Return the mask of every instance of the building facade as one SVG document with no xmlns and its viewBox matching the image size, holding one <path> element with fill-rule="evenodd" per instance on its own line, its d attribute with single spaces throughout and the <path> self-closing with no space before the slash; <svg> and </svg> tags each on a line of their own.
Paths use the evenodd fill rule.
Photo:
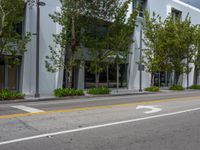
<svg viewBox="0 0 200 150">
<path fill-rule="evenodd" d="M 60 32 L 61 27 L 50 19 L 49 14 L 53 14 L 55 11 L 59 11 L 61 6 L 59 0 L 41 0 L 47 5 L 41 6 L 40 17 L 41 15 L 40 26 L 40 55 L 39 59 L 40 63 L 39 86 L 39 90 L 40 94 L 52 94 L 53 90 L 57 88 L 63 87 L 65 81 L 63 74 L 65 72 L 61 71 L 56 73 L 49 73 L 45 67 L 45 58 L 49 53 L 49 45 L 55 46 L 52 35 Z M 22 57 L 21 55 L 22 62 L 21 66 L 17 69 L 16 74 L 16 89 L 17 89 L 28 95 L 34 95 L 35 91 L 36 83 L 36 64 L 36 37 L 34 33 L 36 33 L 36 6 L 27 3 L 25 15 L 24 28 L 25 32 L 29 32 L 32 34 L 31 41 L 27 46 L 28 51 Z M 190 14 L 192 23 L 195 24 L 200 24 L 200 9 L 196 8 L 193 6 L 179 0 L 134 0 L 129 8 L 129 12 L 133 10 L 135 5 L 136 5 L 136 1 L 141 2 L 142 6 L 142 10 L 147 10 L 151 15 L 154 12 L 159 15 L 163 18 L 165 18 L 174 10 L 181 13 L 181 18 L 185 18 L 188 13 Z M 125 88 L 139 90 L 140 74 L 138 68 L 138 64 L 140 56 L 141 25 L 141 22 L 143 18 L 143 13 L 141 12 L 138 17 L 137 26 L 133 37 L 135 42 L 130 49 L 131 52 L 127 64 L 120 66 L 120 87 Z M 94 86 L 95 79 L 94 75 L 89 73 L 84 66 L 76 69 L 75 74 L 75 81 L 76 87 L 81 89 L 88 88 Z M 101 74 L 100 81 L 100 85 L 108 86 L 112 88 L 116 88 L 116 66 L 115 65 L 111 66 L 107 66 L 107 71 Z M 173 74 L 165 73 L 159 73 L 155 75 L 155 84 L 159 86 L 169 86 Z M 151 74 L 144 71 L 142 73 L 142 88 L 150 86 L 151 82 Z M 194 81 L 194 68 L 189 75 L 189 85 L 193 85 Z M 180 80 L 183 86 L 186 87 L 186 75 L 182 75 Z M 0 62 L 0 67 L 5 67 L 4 62 Z M 5 73 L 0 69 L 0 77 Z M 7 69 L 7 73 L 9 77 L 9 69 Z M 5 82 L 8 85 L 11 80 Z"/>
</svg>

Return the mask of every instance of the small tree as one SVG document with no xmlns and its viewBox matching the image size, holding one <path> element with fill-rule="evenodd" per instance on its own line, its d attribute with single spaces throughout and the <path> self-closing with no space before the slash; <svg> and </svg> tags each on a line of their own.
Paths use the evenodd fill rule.
<svg viewBox="0 0 200 150">
<path fill-rule="evenodd" d="M 89 28 L 90 33 L 86 35 L 86 42 L 89 47 L 89 55 L 91 62 L 89 70 L 91 73 L 95 73 L 96 77 L 96 86 L 98 86 L 100 74 L 106 67 L 105 62 L 106 64 L 111 63 L 116 63 L 118 68 L 118 65 L 127 61 L 127 57 L 129 53 L 129 48 L 130 46 L 133 42 L 132 36 L 134 32 L 136 18 L 137 16 L 137 11 L 132 12 L 129 17 L 127 16 L 128 10 L 128 8 L 132 0 L 128 0 L 120 4 L 120 1 L 116 1 L 112 4 L 105 8 L 109 8 L 110 12 L 102 16 L 107 16 L 104 18 L 99 17 L 101 16 L 96 17 L 96 24 L 94 23 L 95 21 L 94 21 L 90 24 Z M 100 11 L 100 15 L 102 12 L 104 11 Z M 117 69 L 117 74 L 119 70 Z"/>
<path fill-rule="evenodd" d="M 115 4 L 118 0 L 104 0 L 100 1 L 92 0 L 60 0 L 62 6 L 60 12 L 56 12 L 52 15 L 51 13 L 50 17 L 54 20 L 53 21 L 58 23 L 62 26 L 62 30 L 60 34 L 54 34 L 54 43 L 58 46 L 54 47 L 50 46 L 51 55 L 46 57 L 47 58 L 46 63 L 46 67 L 48 71 L 53 72 L 60 71 L 58 70 L 64 69 L 68 72 L 67 75 L 68 86 L 70 87 L 74 86 L 71 83 L 73 67 L 81 65 L 80 64 L 83 52 L 83 46 L 87 45 L 85 39 L 84 30 L 88 30 L 88 25 L 96 22 L 97 18 L 101 20 L 107 20 L 113 15 L 110 15 L 113 8 L 115 8 Z"/>
<path fill-rule="evenodd" d="M 164 21 L 158 16 L 154 14 L 152 20 L 148 15 L 145 19 L 145 41 L 146 45 L 151 49 L 145 52 L 146 56 L 147 55 L 145 64 L 148 64 L 147 67 L 152 73 L 157 72 L 163 71 L 168 72 L 173 72 L 173 70 L 175 74 L 174 77 L 174 85 L 178 84 L 178 80 L 180 75 L 184 73 L 188 73 L 192 70 L 189 67 L 189 63 L 193 62 L 194 51 L 193 44 L 194 28 L 191 24 L 190 19 L 188 16 L 182 22 L 179 18 L 179 21 L 178 19 L 174 21 L 174 18 L 172 16 L 168 16 Z"/>
<path fill-rule="evenodd" d="M 127 16 L 129 5 L 130 5 L 132 1 L 131 0 L 127 0 L 117 9 L 115 14 L 114 17 L 114 21 L 110 24 L 109 29 L 109 31 L 107 39 L 108 44 L 110 49 L 109 56 L 110 57 L 112 58 L 114 63 L 117 64 L 117 87 L 118 89 L 119 75 L 119 64 L 121 64 L 126 63 L 128 56 L 130 53 L 130 45 L 133 44 L 133 35 L 135 28 L 136 19 L 138 14 L 139 6 L 135 11 L 131 12 L 130 16 Z"/>
<path fill-rule="evenodd" d="M 195 53 L 194 59 L 195 69 L 195 79 L 194 84 L 198 84 L 198 78 L 200 74 L 199 71 L 200 73 L 200 25 L 197 25 L 195 28 L 195 34 L 194 38 L 195 36 L 195 41 L 194 43 L 196 52 Z"/>
<path fill-rule="evenodd" d="M 153 13 L 153 17 L 151 18 L 148 12 L 145 12 L 144 19 L 144 24 L 143 22 L 144 29 L 143 27 L 143 32 L 145 36 L 143 41 L 147 47 L 148 48 L 143 50 L 143 51 L 145 55 L 145 60 L 143 57 L 143 64 L 146 66 L 147 72 L 150 72 L 152 76 L 151 77 L 151 84 L 154 85 L 154 75 L 156 72 L 160 72 L 167 66 L 163 67 L 163 66 L 166 59 L 166 56 L 164 52 L 162 50 L 164 49 L 159 49 L 160 40 L 162 37 L 163 23 L 161 22 L 161 18 L 160 16 Z"/>
<path fill-rule="evenodd" d="M 62 5 L 60 12 L 55 12 L 54 14 L 50 14 L 51 19 L 56 23 L 57 23 L 62 26 L 62 31 L 58 34 L 53 34 L 54 42 L 57 45 L 54 47 L 49 45 L 50 49 L 50 55 L 46 57 L 46 62 L 45 60 L 47 70 L 50 72 L 56 72 L 63 69 L 65 70 L 65 74 L 66 76 L 67 82 L 65 86 L 70 87 L 74 87 L 72 80 L 73 70 L 74 67 L 78 65 L 76 59 L 76 53 L 80 50 L 81 30 L 87 20 L 88 19 L 84 17 L 88 15 L 87 6 L 87 1 L 83 0 L 60 0 L 60 1 Z"/>
<path fill-rule="evenodd" d="M 8 57 L 10 61 L 9 61 L 11 65 L 14 65 L 19 63 L 19 59 L 16 57 L 14 56 L 23 54 L 26 50 L 26 45 L 29 40 L 30 34 L 23 36 L 19 33 L 17 32 L 16 27 L 19 24 L 23 21 L 24 14 L 24 10 L 25 4 L 24 0 L 0 0 L 0 46 L 0 56 L 4 55 L 8 55 L 11 57 Z"/>
<path fill-rule="evenodd" d="M 114 18 L 113 17 L 116 12 L 116 11 L 120 4 L 120 0 L 104 0 L 96 2 L 93 5 L 96 9 L 92 17 L 84 30 L 84 32 L 82 36 L 84 37 L 82 43 L 86 44 L 84 46 L 88 48 L 88 53 L 87 53 L 89 57 L 90 65 L 87 69 L 93 74 L 95 74 L 95 78 L 96 86 L 97 88 L 99 86 L 99 82 L 100 74 L 104 71 L 106 67 L 105 63 L 109 62 L 108 61 L 108 57 L 107 57 L 110 51 L 108 47 L 108 43 L 106 41 L 107 36 L 109 27 Z"/>
</svg>

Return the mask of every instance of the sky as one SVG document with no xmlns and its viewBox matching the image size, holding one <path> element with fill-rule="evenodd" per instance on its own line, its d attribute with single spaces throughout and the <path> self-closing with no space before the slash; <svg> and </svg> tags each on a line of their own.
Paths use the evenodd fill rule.
<svg viewBox="0 0 200 150">
<path fill-rule="evenodd" d="M 179 0 L 185 2 L 195 7 L 200 8 L 200 0 Z"/>
</svg>

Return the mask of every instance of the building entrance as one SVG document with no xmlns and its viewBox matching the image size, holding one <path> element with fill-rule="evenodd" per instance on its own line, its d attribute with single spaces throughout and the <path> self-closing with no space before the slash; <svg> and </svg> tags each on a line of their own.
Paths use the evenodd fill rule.
<svg viewBox="0 0 200 150">
<path fill-rule="evenodd" d="M 116 88 L 117 86 L 117 65 L 115 64 L 107 64 L 104 66 L 106 66 L 104 70 L 100 73 L 99 81 L 99 85 L 100 87 L 103 86 L 103 87 Z M 92 74 L 89 70 L 89 63 L 88 61 L 85 65 L 85 88 L 91 88 L 95 87 L 95 74 Z M 127 87 L 127 64 L 122 64 L 120 65 L 119 66 L 119 86 L 120 88 L 124 88 Z"/>
<path fill-rule="evenodd" d="M 11 67 L 8 62 L 6 58 L 6 56 L 1 56 L 0 59 L 0 89 L 7 89 L 17 91 L 19 90 L 20 72 L 20 65 Z"/>
<path fill-rule="evenodd" d="M 154 81 L 153 85 L 155 86 L 162 87 L 169 87 L 171 85 L 172 81 L 171 80 L 171 76 L 172 74 L 168 72 L 157 72 L 159 73 L 155 73 L 154 76 L 154 80 L 153 83 Z"/>
</svg>

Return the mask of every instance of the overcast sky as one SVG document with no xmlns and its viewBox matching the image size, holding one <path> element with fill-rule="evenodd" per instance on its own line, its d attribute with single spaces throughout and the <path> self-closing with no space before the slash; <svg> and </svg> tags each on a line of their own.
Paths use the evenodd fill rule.
<svg viewBox="0 0 200 150">
<path fill-rule="evenodd" d="M 200 8 L 200 0 L 180 0 L 187 3 L 198 8 Z"/>
</svg>

